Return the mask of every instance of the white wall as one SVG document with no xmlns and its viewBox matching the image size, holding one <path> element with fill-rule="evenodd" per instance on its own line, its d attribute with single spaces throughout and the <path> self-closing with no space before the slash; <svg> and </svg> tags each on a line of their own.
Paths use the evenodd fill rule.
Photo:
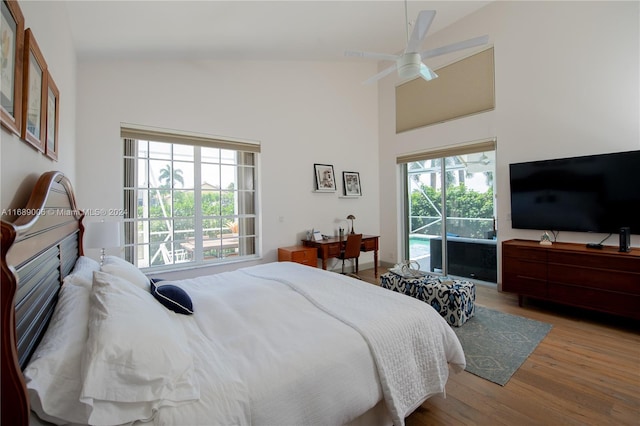
<svg viewBox="0 0 640 426">
<path fill-rule="evenodd" d="M 1 129 L 1 207 L 21 207 L 25 201 L 14 197 L 17 188 L 30 188 L 42 171 L 60 169 L 73 181 L 81 208 L 122 207 L 122 169 L 119 122 L 126 122 L 258 140 L 263 144 L 262 166 L 263 246 L 266 261 L 274 260 L 278 246 L 295 244 L 310 226 L 328 233 L 339 226 L 337 220 L 354 213 L 356 231 L 381 235 L 381 261 L 392 263 L 400 259 L 398 171 L 395 161 L 397 155 L 492 137 L 498 138 L 497 193 L 499 239 L 539 238 L 539 232 L 510 229 L 509 212 L 508 163 L 520 161 L 640 149 L 638 2 L 495 2 L 441 32 L 428 36 L 427 48 L 486 33 L 495 47 L 497 107 L 494 111 L 395 135 L 394 75 L 383 80 L 377 88 L 359 83 L 375 71 L 369 63 L 347 64 L 303 62 L 135 62 L 86 62 L 77 66 L 63 2 L 30 2 L 20 2 L 28 27 L 32 28 L 60 90 L 60 161 L 53 162 Z M 314 162 L 333 164 L 339 177 L 341 171 L 360 171 L 363 187 L 362 199 L 340 199 L 337 194 L 312 194 L 312 166 Z M 562 232 L 561 241 L 592 242 L 600 239 L 601 235 Z M 445 57 L 429 65 L 440 66 L 455 58 Z M 632 236 L 632 244 L 640 247 L 640 237 Z M 362 261 L 372 261 L 370 253 Z"/>
<path fill-rule="evenodd" d="M 53 161 L 36 150 L 3 127 L 0 131 L 1 144 L 0 151 L 0 192 L 0 205 L 5 209 L 25 207 L 31 189 L 40 175 L 45 171 L 58 170 L 63 172 L 75 183 L 75 149 L 76 145 L 75 130 L 76 94 L 76 58 L 69 28 L 65 5 L 61 2 L 20 1 L 19 5 L 25 18 L 25 28 L 31 28 L 53 78 L 60 92 L 59 137 L 59 161 Z M 3 216 L 3 219 L 11 219 L 13 216 Z M 18 191 L 21 196 L 15 196 Z"/>
<path fill-rule="evenodd" d="M 432 149 L 493 137 L 497 138 L 496 192 L 498 237 L 500 241 L 514 238 L 539 239 L 541 232 L 511 229 L 508 163 L 640 149 L 639 66 L 639 2 L 510 2 L 499 1 L 491 4 L 429 38 L 427 47 L 433 47 L 487 33 L 495 50 L 496 109 L 492 111 L 395 135 L 395 76 L 388 77 L 379 84 L 380 157 L 380 193 L 385 194 L 381 209 L 381 260 L 394 263 L 402 257 L 400 231 L 401 217 L 398 188 L 400 177 L 394 159 L 401 154 Z M 598 242 L 607 235 L 561 232 L 557 240 L 567 242 Z M 640 246 L 640 235 L 632 236 L 632 245 Z M 431 65 L 436 67 L 454 59 L 449 57 Z M 604 244 L 617 245 L 618 241 L 615 235 Z"/>
<path fill-rule="evenodd" d="M 360 81 L 375 72 L 374 65 L 309 62 L 174 61 L 156 62 L 132 61 L 81 61 L 78 65 L 78 200 L 83 209 L 122 208 L 123 161 L 119 129 L 122 122 L 260 141 L 262 145 L 261 165 L 262 245 L 265 262 L 277 260 L 277 247 L 297 244 L 311 227 L 331 235 L 340 225 L 346 226 L 346 216 L 354 213 L 356 231 L 371 234 L 379 233 L 379 203 L 377 113 L 377 91 L 375 86 L 363 86 Z M 333 164 L 337 178 L 343 170 L 360 172 L 363 196 L 356 199 L 339 199 L 343 187 L 340 181 L 337 193 L 313 193 L 313 163 Z M 360 263 L 373 262 L 372 253 L 366 253 Z M 215 267 L 213 273 L 237 266 Z M 191 274 L 211 272 L 200 270 Z"/>
</svg>

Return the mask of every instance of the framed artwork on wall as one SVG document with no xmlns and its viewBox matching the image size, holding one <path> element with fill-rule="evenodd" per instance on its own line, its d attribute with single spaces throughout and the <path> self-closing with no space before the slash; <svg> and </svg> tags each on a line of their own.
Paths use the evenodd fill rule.
<svg viewBox="0 0 640 426">
<path fill-rule="evenodd" d="M 351 172 L 343 171 L 343 180 L 344 196 L 361 196 L 362 194 L 360 180 L 358 172 Z"/>
<path fill-rule="evenodd" d="M 1 103 L 0 112 L 0 121 L 3 126 L 18 136 L 21 136 L 22 114 L 22 92 L 24 44 L 24 18 L 17 2 L 13 1 L 2 0 L 0 22 L 1 33 L 0 92 Z"/>
<path fill-rule="evenodd" d="M 315 190 L 318 192 L 336 192 L 336 184 L 335 179 L 334 170 L 332 165 L 320 164 L 314 164 L 314 171 L 316 187 Z"/>
<path fill-rule="evenodd" d="M 24 68 L 23 79 L 22 127 L 21 132 L 23 139 L 41 152 L 45 152 L 46 116 L 47 94 L 47 68 L 46 63 L 33 34 L 30 28 L 25 31 L 25 45 L 23 63 Z"/>
<path fill-rule="evenodd" d="M 58 134 L 59 112 L 59 91 L 49 72 L 47 72 L 47 91 L 46 126 L 46 137 L 45 154 L 50 158 L 54 160 L 58 160 Z"/>
</svg>

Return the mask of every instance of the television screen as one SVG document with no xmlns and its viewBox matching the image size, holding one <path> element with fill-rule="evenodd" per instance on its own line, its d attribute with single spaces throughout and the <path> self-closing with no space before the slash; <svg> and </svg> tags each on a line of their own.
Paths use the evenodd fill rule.
<svg viewBox="0 0 640 426">
<path fill-rule="evenodd" d="M 640 151 L 625 152 L 510 164 L 511 215 L 513 228 L 522 229 L 587 232 L 618 233 L 621 227 L 631 227 L 631 234 L 640 234 Z"/>
</svg>

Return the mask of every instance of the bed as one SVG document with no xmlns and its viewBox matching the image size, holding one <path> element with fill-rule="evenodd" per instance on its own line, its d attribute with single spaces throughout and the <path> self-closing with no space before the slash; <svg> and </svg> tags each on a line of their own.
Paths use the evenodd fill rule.
<svg viewBox="0 0 640 426">
<path fill-rule="evenodd" d="M 450 366 L 455 372 L 464 370 L 465 358 L 456 335 L 435 310 L 421 302 L 353 278 L 290 262 L 274 262 L 187 280 L 150 282 L 138 269 L 116 257 L 108 256 L 103 266 L 82 255 L 83 214 L 78 210 L 70 183 L 60 172 L 47 172 L 37 182 L 26 208 L 14 222 L 2 222 L 2 424 L 27 425 L 35 412 L 40 419 L 58 424 L 253 424 L 349 424 L 353 425 L 404 424 L 404 418 L 431 396 L 444 392 Z"/>
</svg>

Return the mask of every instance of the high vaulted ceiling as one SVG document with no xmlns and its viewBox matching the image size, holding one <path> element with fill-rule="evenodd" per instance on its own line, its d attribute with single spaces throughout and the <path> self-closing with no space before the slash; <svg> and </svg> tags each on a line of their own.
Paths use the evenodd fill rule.
<svg viewBox="0 0 640 426">
<path fill-rule="evenodd" d="M 366 1 L 267 1 L 213 1 L 158 1 L 75 1 L 66 2 L 74 42 L 80 58 L 161 58 L 234 59 L 315 60 L 344 60 L 344 50 L 357 50 L 396 54 L 406 46 L 405 2 L 401 0 L 383 1 L 370 0 Z M 438 12 L 428 34 L 432 34 L 486 5 L 490 1 L 408 1 L 408 21 L 414 21 L 420 10 L 432 9 Z"/>
</svg>

